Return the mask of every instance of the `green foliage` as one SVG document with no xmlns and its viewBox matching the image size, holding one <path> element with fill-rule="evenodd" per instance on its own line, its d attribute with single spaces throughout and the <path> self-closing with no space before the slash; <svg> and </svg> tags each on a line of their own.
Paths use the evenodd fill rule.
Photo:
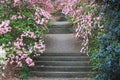
<svg viewBox="0 0 120 80">
<path fill-rule="evenodd" d="M 103 20 L 102 23 L 104 23 L 105 32 L 103 33 L 106 33 L 101 36 L 101 35 L 95 35 L 95 39 L 94 36 L 91 40 L 92 42 L 90 43 L 94 43 L 92 48 L 89 50 L 91 51 L 90 54 L 92 51 L 92 57 L 91 59 L 95 68 L 98 72 L 98 74 L 96 74 L 96 80 L 119 80 L 120 78 L 120 49 L 120 7 L 119 9 L 120 5 L 120 2 L 117 0 L 106 0 L 105 4 L 104 4 L 105 6 L 100 9 L 103 9 L 104 7 L 104 15 L 105 23 Z M 99 36 L 101 38 L 96 38 Z M 99 30 L 98 32 L 100 32 Z M 94 33 L 96 34 L 96 32 Z"/>
<path fill-rule="evenodd" d="M 8 64 L 13 65 L 15 65 L 16 69 L 19 67 L 20 68 L 22 68 L 23 74 L 21 77 L 22 78 L 27 78 L 29 70 L 29 66 L 30 67 L 35 65 L 31 55 L 36 55 L 36 53 L 43 53 L 43 52 L 45 49 L 44 42 L 43 44 L 42 38 L 47 32 L 47 25 L 49 21 L 50 17 L 50 13 L 35 4 L 33 2 L 25 0 L 19 0 L 15 1 L 11 0 L 4 0 L 0 1 L 0 48 L 2 45 L 3 50 L 5 50 L 5 52 L 1 54 L 5 54 L 3 59 L 0 52 L 0 68 L 1 66 L 1 62 L 5 64 L 4 66 L 8 66 Z M 6 73 L 5 75 L 7 75 Z M 11 76 L 13 76 L 12 74 Z M 41 10 L 43 11 L 40 11 Z"/>
<path fill-rule="evenodd" d="M 22 69 L 23 75 L 22 73 L 21 79 L 25 79 L 28 78 L 29 74 L 29 67 L 28 66 L 24 66 Z"/>
</svg>

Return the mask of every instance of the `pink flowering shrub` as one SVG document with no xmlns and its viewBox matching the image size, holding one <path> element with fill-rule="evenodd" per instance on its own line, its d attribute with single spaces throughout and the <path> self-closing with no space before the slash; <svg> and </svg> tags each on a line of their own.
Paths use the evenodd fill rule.
<svg viewBox="0 0 120 80">
<path fill-rule="evenodd" d="M 82 53 L 86 53 L 86 52 L 88 48 L 89 41 L 89 37 L 92 35 L 92 31 L 97 28 L 102 28 L 102 24 L 101 26 L 100 21 L 102 17 L 102 16 L 100 13 L 98 16 L 97 12 L 97 8 L 100 6 L 96 4 L 95 5 L 94 0 L 92 0 L 89 2 L 86 0 L 67 0 L 66 5 L 63 7 L 62 12 L 64 14 L 67 16 L 72 17 L 70 18 L 74 25 L 75 31 L 75 36 L 80 39 L 82 40 L 82 42 L 80 52 Z"/>
<path fill-rule="evenodd" d="M 9 26 L 10 22 L 9 20 L 4 20 L 6 21 L 2 21 L 2 23 L 0 25 L 0 34 L 5 34 L 9 32 L 11 32 L 11 27 Z"/>
<path fill-rule="evenodd" d="M 5 64 L 6 65 L 11 64 L 9 65 L 14 65 L 17 67 L 21 67 L 28 66 L 30 67 L 35 65 L 34 61 L 32 60 L 32 56 L 35 55 L 37 55 L 44 52 L 45 50 L 45 46 L 43 38 L 42 38 L 47 31 L 47 26 L 51 17 L 50 12 L 49 10 L 53 8 L 52 4 L 51 4 L 50 0 L 0 0 L 0 46 L 4 49 L 6 53 Z"/>
</svg>

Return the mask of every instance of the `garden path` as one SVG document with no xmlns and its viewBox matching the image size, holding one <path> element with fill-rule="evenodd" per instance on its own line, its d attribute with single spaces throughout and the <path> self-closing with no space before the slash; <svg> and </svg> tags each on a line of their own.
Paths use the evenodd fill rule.
<svg viewBox="0 0 120 80">
<path fill-rule="evenodd" d="M 92 79 L 91 78 L 91 71 L 92 67 L 90 63 L 89 57 L 84 54 L 81 54 L 79 51 L 81 43 L 81 42 L 74 37 L 73 32 L 74 31 L 69 23 L 69 22 L 64 21 L 60 21 L 58 22 L 52 22 L 52 25 L 49 30 L 50 30 L 48 34 L 46 36 L 45 40 L 47 47 L 45 53 L 40 56 L 34 57 L 34 58 L 36 65 L 35 67 L 31 68 L 29 80 L 94 80 Z"/>
</svg>

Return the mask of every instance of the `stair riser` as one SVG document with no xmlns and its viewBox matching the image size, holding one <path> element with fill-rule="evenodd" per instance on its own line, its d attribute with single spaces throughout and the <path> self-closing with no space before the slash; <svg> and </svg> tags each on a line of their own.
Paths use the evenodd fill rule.
<svg viewBox="0 0 120 80">
<path fill-rule="evenodd" d="M 63 62 L 65 61 L 61 62 L 56 62 L 58 61 L 54 62 L 35 62 L 36 65 L 40 65 L 49 66 L 89 66 L 91 65 L 87 62 L 72 62 L 68 61 L 70 62 L 67 61 Z"/>
<path fill-rule="evenodd" d="M 78 56 L 83 57 L 81 56 L 86 56 L 86 54 L 76 53 L 44 53 L 40 55 L 43 56 Z"/>
<path fill-rule="evenodd" d="M 71 28 L 49 28 L 49 33 L 47 34 L 69 34 L 74 32 L 75 31 Z"/>
<path fill-rule="evenodd" d="M 75 67 L 71 68 L 61 68 L 57 67 L 59 68 L 55 67 L 57 68 L 52 67 L 54 68 L 41 67 L 35 67 L 30 69 L 32 70 L 30 71 L 60 71 L 65 72 L 66 71 L 70 71 L 74 72 L 75 71 L 79 71 L 86 72 L 91 70 L 93 68 L 73 68 Z"/>
<path fill-rule="evenodd" d="M 51 22 L 53 28 L 53 26 L 59 27 L 58 26 L 62 27 L 65 26 L 73 26 L 70 24 L 73 24 L 67 21 L 61 21 L 63 22 L 59 21 L 61 22 Z"/>
<path fill-rule="evenodd" d="M 44 77 L 51 77 L 58 78 L 56 77 L 67 78 L 85 78 L 88 77 L 86 78 L 91 77 L 89 74 L 83 73 L 43 73 L 31 72 L 30 75 L 31 76 Z"/>
<path fill-rule="evenodd" d="M 67 57 L 42 57 L 42 56 L 38 58 L 37 57 L 33 59 L 36 61 L 36 60 L 43 61 L 88 61 L 89 59 L 90 58 L 84 57 L 79 57 L 81 58 L 72 57 L 74 58 L 70 57 L 71 58 Z"/>
</svg>

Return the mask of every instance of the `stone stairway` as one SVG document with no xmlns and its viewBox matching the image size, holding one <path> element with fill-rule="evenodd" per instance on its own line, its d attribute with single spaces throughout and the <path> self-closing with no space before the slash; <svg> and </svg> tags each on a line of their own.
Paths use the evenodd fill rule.
<svg viewBox="0 0 120 80">
<path fill-rule="evenodd" d="M 92 75 L 91 74 L 92 67 L 90 63 L 89 57 L 84 54 L 82 54 L 79 52 L 80 46 L 81 45 L 80 41 L 76 39 L 72 33 L 73 33 L 73 31 L 72 27 L 69 26 L 67 22 L 55 22 L 57 23 L 53 23 L 53 25 L 50 29 L 50 31 L 48 35 L 47 33 L 46 39 L 47 51 L 46 49 L 45 53 L 40 56 L 35 57 L 33 58 L 36 64 L 36 66 L 32 68 L 31 67 L 30 75 L 31 77 L 35 77 L 50 78 L 60 78 L 62 79 L 55 79 L 57 80 L 66 80 L 64 79 L 61 78 L 73 78 L 68 80 L 75 80 L 75 78 L 79 78 L 76 80 L 92 80 L 92 79 L 88 79 L 89 78 L 91 78 Z M 36 79 L 39 80 L 43 80 L 41 79 Z M 83 79 L 84 78 L 88 78 L 87 79 Z M 55 80 L 54 79 L 50 79 L 53 80 Z M 48 78 L 47 80 L 49 80 Z"/>
</svg>

